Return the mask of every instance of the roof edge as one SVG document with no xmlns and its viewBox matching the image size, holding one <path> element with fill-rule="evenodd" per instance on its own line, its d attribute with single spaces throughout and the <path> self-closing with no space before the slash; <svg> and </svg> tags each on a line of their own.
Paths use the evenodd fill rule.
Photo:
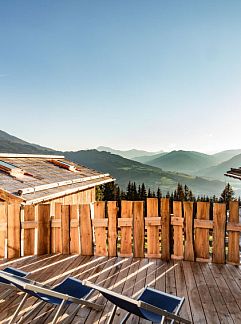
<svg viewBox="0 0 241 324">
<path fill-rule="evenodd" d="M 66 156 L 60 155 L 46 155 L 30 154 L 22 154 L 6 153 L 0 153 L 0 158 L 44 158 L 49 159 L 53 158 L 64 159 L 65 157 Z"/>
<path fill-rule="evenodd" d="M 53 199 L 72 194 L 76 192 L 82 191 L 93 187 L 107 183 L 116 181 L 116 179 L 112 178 L 104 180 L 94 183 L 72 189 L 68 189 L 68 190 L 45 196 L 46 197 L 36 198 L 38 199 L 27 200 L 21 204 L 24 205 L 29 205 L 43 203 Z"/>
</svg>

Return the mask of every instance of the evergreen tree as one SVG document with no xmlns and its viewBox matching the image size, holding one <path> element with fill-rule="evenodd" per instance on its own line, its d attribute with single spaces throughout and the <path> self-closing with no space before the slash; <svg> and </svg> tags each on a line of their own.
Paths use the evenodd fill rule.
<svg viewBox="0 0 241 324">
<path fill-rule="evenodd" d="M 148 198 L 152 198 L 152 196 L 150 188 L 148 190 Z"/>
<path fill-rule="evenodd" d="M 157 193 L 157 197 L 158 199 L 162 198 L 162 193 L 159 187 L 158 186 Z"/>
<path fill-rule="evenodd" d="M 103 185 L 99 185 L 101 186 L 96 186 L 95 189 L 95 195 L 96 201 L 103 201 L 104 199 Z"/>
<path fill-rule="evenodd" d="M 141 198 L 140 196 L 141 200 L 146 200 L 147 196 L 146 187 L 145 189 L 145 185 L 146 184 L 142 183 L 141 190 Z"/>
<path fill-rule="evenodd" d="M 221 194 L 221 201 L 228 203 L 229 202 L 233 200 L 234 200 L 234 192 L 230 184 L 228 183 L 225 187 L 222 193 Z"/>
</svg>

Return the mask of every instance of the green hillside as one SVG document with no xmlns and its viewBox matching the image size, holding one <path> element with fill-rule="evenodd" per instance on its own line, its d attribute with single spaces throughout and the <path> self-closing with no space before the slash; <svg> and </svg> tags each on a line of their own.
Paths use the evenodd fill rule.
<svg viewBox="0 0 241 324">
<path fill-rule="evenodd" d="M 159 186 L 163 192 L 175 190 L 178 181 L 189 186 L 192 189 L 194 193 L 199 194 L 211 195 L 212 194 L 220 194 L 224 186 L 224 182 L 213 180 L 208 180 L 198 177 L 168 171 L 164 171 L 159 168 L 144 164 L 113 154 L 105 152 L 100 152 L 96 150 L 85 150 L 74 152 L 65 152 L 55 151 L 32 144 L 28 143 L 5 133 L 0 133 L 0 152 L 7 153 L 20 153 L 43 154 L 64 154 L 69 159 L 78 163 L 105 173 L 109 173 L 116 178 L 118 183 L 122 188 L 126 188 L 129 181 L 134 181 L 138 184 L 145 183 L 147 187 L 149 187 L 154 190 Z"/>
<path fill-rule="evenodd" d="M 224 174 L 233 167 L 233 168 L 237 167 L 241 167 L 241 154 L 239 154 L 230 159 L 229 160 L 212 167 L 202 170 L 198 171 L 199 175 L 200 175 L 214 179 L 224 180 Z M 228 178 L 225 177 L 227 181 Z"/>
<path fill-rule="evenodd" d="M 158 167 L 164 170 L 174 171 L 178 172 L 182 172 L 190 174 L 202 168 L 210 167 L 218 163 L 215 157 L 202 153 L 191 151 L 185 151 L 181 150 L 179 151 L 173 151 L 157 158 L 150 160 L 146 163 L 153 166 Z"/>
<path fill-rule="evenodd" d="M 227 161 L 240 154 L 241 154 L 241 149 L 238 149 L 234 150 L 228 150 L 217 153 L 213 155 L 217 160 L 219 164 L 220 163 Z"/>
<path fill-rule="evenodd" d="M 96 150 L 86 150 L 88 151 L 68 152 L 64 152 L 65 156 L 76 163 L 82 164 L 102 172 L 109 172 L 112 176 L 116 178 L 118 183 L 122 188 L 126 188 L 129 181 L 134 181 L 138 184 L 145 183 L 146 185 L 154 190 L 159 186 L 163 191 L 171 191 L 175 189 L 178 182 L 189 185 L 195 194 L 220 194 L 224 186 L 224 183 L 214 180 L 210 181 L 197 177 L 171 172 L 164 171 L 158 168 L 150 166 L 131 160 L 106 152 L 99 152 Z"/>
<path fill-rule="evenodd" d="M 136 160 L 136 158 L 144 156 L 150 157 L 148 158 L 151 159 L 151 157 L 155 155 L 163 152 L 164 151 L 154 152 L 150 152 L 142 150 L 133 149 L 129 150 L 124 150 L 126 151 L 113 149 L 112 148 L 103 146 L 100 146 L 96 149 L 101 152 L 103 151 L 119 155 L 125 158 Z"/>
</svg>

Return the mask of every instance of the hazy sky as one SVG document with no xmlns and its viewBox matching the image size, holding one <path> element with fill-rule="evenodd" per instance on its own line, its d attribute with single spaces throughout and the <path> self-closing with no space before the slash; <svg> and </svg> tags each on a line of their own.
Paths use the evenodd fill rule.
<svg viewBox="0 0 241 324">
<path fill-rule="evenodd" d="M 72 150 L 84 148 L 91 148 L 103 145 L 121 149 L 137 148 L 153 150 L 190 149 L 208 152 L 231 148 L 241 148 L 241 1 L 213 1 L 119 0 L 87 0 L 5 1 L 1 0 L 0 5 L 0 93 L 1 129 L 26 140 L 59 149 Z"/>
</svg>

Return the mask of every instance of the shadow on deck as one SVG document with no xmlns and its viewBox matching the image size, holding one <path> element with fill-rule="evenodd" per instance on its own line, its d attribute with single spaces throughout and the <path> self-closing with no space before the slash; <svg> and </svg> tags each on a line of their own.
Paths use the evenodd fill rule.
<svg viewBox="0 0 241 324">
<path fill-rule="evenodd" d="M 50 285 L 54 285 L 61 281 L 67 276 L 71 276 L 81 279 L 85 279 L 128 296 L 136 297 L 145 285 L 177 295 L 185 297 L 185 302 L 181 310 L 180 315 L 196 323 L 241 323 L 241 267 L 229 265 L 220 265 L 185 261 L 175 262 L 164 262 L 158 259 L 151 259 L 92 257 L 86 257 L 74 255 L 46 255 L 38 257 L 24 257 L 0 264 L 1 269 L 8 265 L 31 272 L 30 278 Z M 105 306 L 102 312 L 97 312 L 84 307 L 75 312 L 76 305 L 69 306 L 60 318 L 58 323 L 106 323 L 113 305 L 98 293 L 94 293 L 90 298 Z M 23 297 L 21 292 L 12 291 L 0 301 L 0 323 L 7 323 Z M 50 305 L 44 305 L 35 312 L 25 323 L 50 323 L 53 319 L 55 313 Z M 21 313 L 23 315 L 31 310 L 37 303 L 35 298 L 29 297 Z M 122 310 L 118 310 L 113 323 L 119 323 L 125 314 Z M 126 323 L 146 323 L 148 322 L 133 316 Z M 0 293 L 5 289 L 0 286 Z"/>
</svg>

